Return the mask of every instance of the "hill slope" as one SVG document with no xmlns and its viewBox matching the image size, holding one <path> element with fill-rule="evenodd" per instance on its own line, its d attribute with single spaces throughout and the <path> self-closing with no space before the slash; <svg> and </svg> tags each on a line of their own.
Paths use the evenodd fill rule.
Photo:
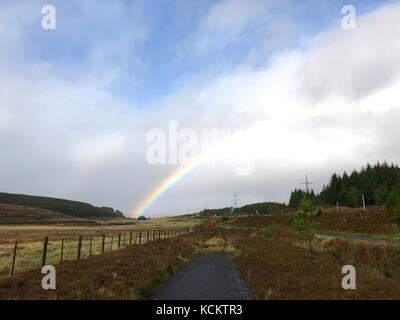
<svg viewBox="0 0 400 320">
<path fill-rule="evenodd" d="M 62 199 L 46 197 L 5 193 L 0 193 L 0 203 L 26 206 L 43 209 L 59 212 L 70 216 L 91 218 L 96 217 L 110 218 L 123 217 L 122 211 L 116 211 L 112 208 L 104 207 L 96 207 L 87 203 Z"/>
<path fill-rule="evenodd" d="M 4 204 L 0 203 L 0 225 L 19 225 L 24 224 L 35 225 L 48 225 L 63 224 L 61 225 L 69 224 L 80 225 L 97 224 L 97 222 L 93 220 L 74 217 L 48 210 L 23 206 L 8 204 Z"/>
</svg>

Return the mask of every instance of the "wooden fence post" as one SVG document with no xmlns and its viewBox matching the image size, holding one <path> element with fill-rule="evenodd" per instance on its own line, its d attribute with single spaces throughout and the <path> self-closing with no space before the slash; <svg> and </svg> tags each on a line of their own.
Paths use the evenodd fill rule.
<svg viewBox="0 0 400 320">
<path fill-rule="evenodd" d="M 80 259 L 81 254 L 82 242 L 82 237 L 80 234 L 78 241 L 78 246 L 77 255 L 77 259 Z"/>
<path fill-rule="evenodd" d="M 121 238 L 121 233 L 119 233 L 118 238 L 118 250 L 120 248 Z"/>
<path fill-rule="evenodd" d="M 150 242 L 149 241 L 149 231 L 147 231 L 147 239 L 146 243 Z"/>
<path fill-rule="evenodd" d="M 141 244 L 141 236 L 142 232 L 140 230 L 139 235 L 139 244 Z"/>
<path fill-rule="evenodd" d="M 129 239 L 130 242 L 130 246 L 132 246 L 132 232 L 130 232 L 130 241 Z"/>
<path fill-rule="evenodd" d="M 11 272 L 11 276 L 12 278 L 14 274 L 15 262 L 16 258 L 17 246 L 17 242 L 15 242 L 13 253 L 12 265 Z"/>
<path fill-rule="evenodd" d="M 92 236 L 90 236 L 90 251 L 89 249 L 90 253 L 90 257 L 92 254 Z"/>
<path fill-rule="evenodd" d="M 114 236 L 112 236 L 111 241 L 111 252 L 112 250 L 113 244 L 113 240 Z"/>
<path fill-rule="evenodd" d="M 155 240 L 156 232 L 156 230 L 153 230 L 153 240 Z"/>
<path fill-rule="evenodd" d="M 123 244 L 124 248 L 126 245 L 126 233 L 124 233 Z"/>
<path fill-rule="evenodd" d="M 103 254 L 104 253 L 105 241 L 105 234 L 103 234 L 102 237 L 102 244 L 101 253 Z"/>
<path fill-rule="evenodd" d="M 159 232 L 159 237 L 157 238 L 161 239 L 161 230 L 159 230 L 158 234 Z"/>
<path fill-rule="evenodd" d="M 166 229 L 164 229 L 164 240 L 166 237 Z"/>
<path fill-rule="evenodd" d="M 48 244 L 48 237 L 45 237 L 44 240 L 43 244 L 42 261 L 42 267 L 46 265 L 47 250 Z"/>
<path fill-rule="evenodd" d="M 62 239 L 61 244 L 60 260 L 60 264 L 61 263 L 63 262 L 63 258 L 64 244 L 64 239 Z"/>
</svg>

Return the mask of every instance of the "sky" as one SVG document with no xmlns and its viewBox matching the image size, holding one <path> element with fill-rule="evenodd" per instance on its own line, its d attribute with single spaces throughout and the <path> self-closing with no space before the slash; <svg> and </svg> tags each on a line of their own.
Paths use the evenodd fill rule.
<svg viewBox="0 0 400 320">
<path fill-rule="evenodd" d="M 127 215 L 163 216 L 195 212 L 204 209 L 231 206 L 236 192 L 238 206 L 255 202 L 288 200 L 292 189 L 302 187 L 306 173 L 318 193 L 334 172 L 350 171 L 378 161 L 400 164 L 400 72 L 400 3 L 395 1 L 202 0 L 131 0 L 97 1 L 25 0 L 21 1 L 1 0 L 0 9 L 0 191 L 72 199 L 121 210 Z M 344 28 L 342 7 L 352 5 L 356 13 L 355 28 Z M 41 13 L 46 4 L 55 8 L 55 29 L 44 29 L 41 22 L 49 12 Z M 210 145 L 206 132 L 215 132 Z"/>
</svg>

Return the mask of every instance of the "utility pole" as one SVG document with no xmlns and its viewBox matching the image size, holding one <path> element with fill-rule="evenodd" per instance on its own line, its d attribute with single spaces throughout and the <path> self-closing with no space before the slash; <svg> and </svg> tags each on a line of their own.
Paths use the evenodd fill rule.
<svg viewBox="0 0 400 320">
<path fill-rule="evenodd" d="M 364 194 L 362 194 L 363 208 L 365 213 L 366 209 L 365 202 Z"/>
<path fill-rule="evenodd" d="M 305 178 L 306 178 L 305 182 L 301 183 L 301 185 L 305 185 L 306 187 L 306 193 L 309 193 L 310 191 L 310 185 L 313 183 L 308 180 L 308 176 L 306 174 Z"/>
<path fill-rule="evenodd" d="M 237 201 L 237 194 L 235 191 L 234 196 L 234 200 L 233 213 L 237 212 L 236 211 Z"/>
<path fill-rule="evenodd" d="M 207 201 L 205 199 L 204 212 L 206 210 L 207 206 Z"/>
</svg>

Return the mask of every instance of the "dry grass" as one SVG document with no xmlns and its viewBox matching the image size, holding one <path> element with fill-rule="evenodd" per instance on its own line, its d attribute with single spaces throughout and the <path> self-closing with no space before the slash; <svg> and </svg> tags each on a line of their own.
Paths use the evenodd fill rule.
<svg viewBox="0 0 400 320">
<path fill-rule="evenodd" d="M 400 239 L 400 228 L 395 224 L 391 215 L 385 211 L 383 207 L 368 207 L 365 213 L 362 208 L 351 209 L 353 208 L 341 208 L 338 213 L 335 208 L 325 209 L 323 215 L 317 219 L 320 225 L 319 230 L 324 231 L 361 235 L 367 235 L 381 237 L 391 239 Z M 289 215 L 268 215 L 262 216 L 241 217 L 230 220 L 228 224 L 236 227 L 255 228 L 269 228 L 272 226 L 280 226 L 285 228 L 289 228 L 290 224 L 288 220 Z"/>
<path fill-rule="evenodd" d="M 242 228 L 232 229 L 215 228 L 204 232 L 212 233 L 216 237 L 230 239 L 233 246 L 237 248 L 234 260 L 240 271 L 242 276 L 250 286 L 252 299 L 400 299 L 400 248 L 372 243 L 359 243 L 343 240 L 320 240 L 315 245 L 315 264 L 311 263 L 308 256 L 307 248 L 300 242 L 286 233 L 284 237 L 264 237 L 262 229 L 256 231 Z M 344 290 L 341 286 L 342 277 L 341 268 L 347 264 L 355 265 L 357 273 L 357 290 Z"/>
<path fill-rule="evenodd" d="M 150 235 L 150 240 L 153 239 L 154 231 L 156 231 L 156 238 L 159 238 L 159 231 L 161 231 L 161 238 L 164 238 L 164 230 L 180 229 L 188 226 L 178 223 L 185 223 L 181 220 L 176 220 L 171 223 L 164 226 L 159 221 L 155 223 L 150 224 L 99 226 L 94 227 L 82 226 L 0 226 L 0 278 L 10 274 L 12 262 L 12 255 L 15 241 L 18 241 L 15 269 L 16 272 L 24 271 L 40 266 L 42 257 L 43 240 L 46 236 L 49 238 L 47 262 L 51 264 L 60 262 L 61 242 L 64 238 L 64 245 L 63 260 L 71 260 L 76 259 L 77 253 L 77 246 L 79 234 L 83 236 L 82 250 L 81 257 L 86 259 L 90 254 L 90 237 L 92 237 L 92 254 L 95 255 L 101 252 L 102 235 L 106 233 L 105 251 L 110 251 L 112 243 L 114 251 L 117 247 L 118 234 L 122 233 L 121 240 L 121 246 L 128 245 L 131 231 L 132 233 L 133 243 L 138 243 L 139 232 L 142 232 L 142 243 L 146 242 L 148 230 Z M 168 221 L 164 218 L 163 222 Z"/>
<path fill-rule="evenodd" d="M 60 265 L 55 265 L 57 272 L 57 290 L 51 291 L 46 291 L 41 288 L 41 280 L 43 276 L 38 268 L 17 274 L 12 280 L 8 278 L 0 280 L 0 299 L 140 299 L 146 297 L 159 287 L 161 283 L 165 280 L 182 265 L 188 261 L 196 252 L 192 237 L 177 236 L 173 238 L 159 240 L 143 245 L 135 245 L 119 251 L 110 252 L 100 256 L 94 256 L 84 260 L 69 261 Z"/>
<path fill-rule="evenodd" d="M 251 298 L 257 299 L 400 299 L 400 248 L 382 244 L 362 243 L 345 240 L 317 239 L 314 244 L 315 262 L 311 263 L 305 245 L 291 236 L 285 228 L 278 224 L 260 227 L 220 227 L 214 224 L 205 224 L 201 230 L 173 238 L 154 241 L 142 246 L 135 245 L 124 250 L 117 251 L 79 261 L 70 261 L 57 266 L 57 290 L 50 292 L 40 289 L 41 274 L 39 269 L 17 274 L 12 282 L 8 279 L 0 280 L 0 298 L 7 299 L 144 299 L 155 290 L 180 266 L 186 263 L 199 252 L 228 251 L 234 255 L 234 261 L 251 291 Z M 348 264 L 354 265 L 357 272 L 357 290 L 344 290 L 341 286 L 342 277 L 341 268 Z M 247 221 L 254 224 L 260 221 Z"/>
<path fill-rule="evenodd" d="M 38 242 L 27 242 L 18 244 L 15 265 L 15 272 L 19 272 L 29 270 L 41 266 L 42 261 L 43 243 L 42 241 Z M 0 278 L 9 276 L 11 269 L 14 244 L 2 244 L 0 247 Z M 48 241 L 48 247 L 46 263 L 53 265 L 61 262 L 61 240 Z M 73 260 L 77 259 L 77 248 L 78 242 L 76 238 L 64 238 L 63 253 L 63 261 Z M 118 249 L 118 235 L 116 234 L 113 236 L 109 236 L 105 238 L 105 252 L 114 251 Z M 81 255 L 81 260 L 90 257 L 90 237 L 84 237 L 82 242 Z M 96 237 L 92 237 L 92 255 L 100 255 L 102 246 L 102 237 L 98 236 Z M 121 248 L 126 248 L 129 244 L 129 234 L 126 234 L 125 239 L 121 235 Z M 139 242 L 138 233 L 133 233 L 132 243 L 134 244 Z M 142 243 L 146 243 L 146 238 L 143 234 Z"/>
</svg>

